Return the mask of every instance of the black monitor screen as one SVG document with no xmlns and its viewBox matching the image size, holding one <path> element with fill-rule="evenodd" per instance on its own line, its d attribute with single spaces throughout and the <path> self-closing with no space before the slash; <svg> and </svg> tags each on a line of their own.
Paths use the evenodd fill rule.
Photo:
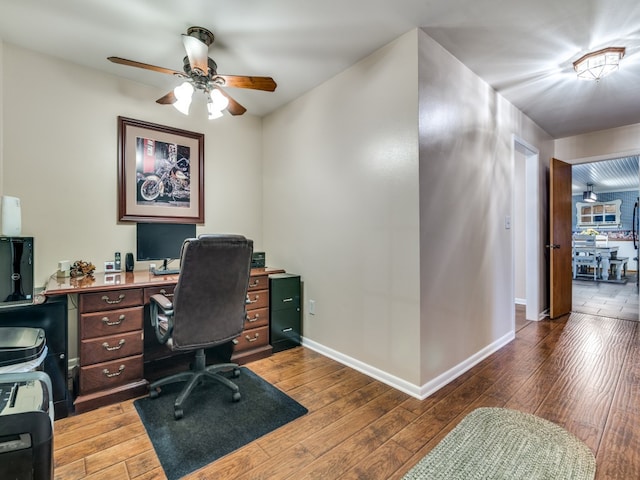
<svg viewBox="0 0 640 480">
<path fill-rule="evenodd" d="M 185 238 L 194 238 L 196 235 L 196 224 L 161 223 L 137 223 L 137 260 L 141 261 L 150 260 L 158 260 L 179 259 L 181 247 Z"/>
</svg>

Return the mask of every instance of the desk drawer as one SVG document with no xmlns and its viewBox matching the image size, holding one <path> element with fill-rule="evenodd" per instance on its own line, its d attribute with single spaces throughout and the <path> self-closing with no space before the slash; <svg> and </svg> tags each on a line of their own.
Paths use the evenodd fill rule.
<svg viewBox="0 0 640 480">
<path fill-rule="evenodd" d="M 244 326 L 245 330 L 251 329 L 267 325 L 269 324 L 269 307 L 265 308 L 251 310 L 247 310 L 246 320 Z"/>
<path fill-rule="evenodd" d="M 175 283 L 171 285 L 167 285 L 155 287 L 148 287 L 144 289 L 144 303 L 149 305 L 151 296 L 157 294 L 161 294 L 165 296 L 171 300 L 172 299 L 175 287 Z"/>
<path fill-rule="evenodd" d="M 269 290 L 261 290 L 257 291 L 249 291 L 247 294 L 247 303 L 246 307 L 247 311 L 262 308 L 268 307 L 269 303 Z"/>
<path fill-rule="evenodd" d="M 96 338 L 88 340 L 81 340 L 80 349 L 81 366 L 91 365 L 97 363 L 109 361 L 119 358 L 126 357 L 143 353 L 143 338 L 142 331 L 135 331 L 121 334 Z"/>
<path fill-rule="evenodd" d="M 83 395 L 95 391 L 104 390 L 128 383 L 135 380 L 142 379 L 143 375 L 143 355 L 139 355 L 108 362 L 100 363 L 80 368 L 80 394 Z"/>
<path fill-rule="evenodd" d="M 112 290 L 95 293 L 87 293 L 79 295 L 79 313 L 96 312 L 100 311 L 117 309 L 127 307 L 143 305 L 143 290 L 139 288 L 130 289 Z"/>
<path fill-rule="evenodd" d="M 234 340 L 235 345 L 234 352 L 238 352 L 259 347 L 264 346 L 269 344 L 269 329 L 268 325 L 263 327 L 255 328 L 243 331 L 241 335 Z"/>
<path fill-rule="evenodd" d="M 269 285 L 268 284 L 268 275 L 262 275 L 258 276 L 251 276 L 249 280 L 248 289 L 250 291 L 260 290 L 267 289 Z"/>
<path fill-rule="evenodd" d="M 131 308 L 86 314 L 80 314 L 80 329 L 81 339 L 84 339 L 143 329 L 144 310 L 142 306 Z"/>
</svg>

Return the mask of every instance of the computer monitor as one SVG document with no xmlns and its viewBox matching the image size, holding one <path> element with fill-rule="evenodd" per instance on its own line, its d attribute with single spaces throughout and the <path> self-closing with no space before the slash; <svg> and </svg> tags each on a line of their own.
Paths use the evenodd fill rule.
<svg viewBox="0 0 640 480">
<path fill-rule="evenodd" d="M 137 251 L 136 256 L 138 261 L 163 260 L 163 266 L 160 272 L 167 269 L 167 265 L 168 261 L 179 258 L 182 244 L 186 238 L 194 238 L 196 235 L 196 224 L 165 223 L 137 223 Z"/>
</svg>

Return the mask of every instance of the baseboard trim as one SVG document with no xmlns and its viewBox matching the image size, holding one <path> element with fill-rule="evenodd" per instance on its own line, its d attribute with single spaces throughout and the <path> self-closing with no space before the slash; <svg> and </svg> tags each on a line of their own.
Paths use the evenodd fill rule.
<svg viewBox="0 0 640 480">
<path fill-rule="evenodd" d="M 420 400 L 424 399 L 431 395 L 455 379 L 510 342 L 515 339 L 515 331 L 512 330 L 502 337 L 493 342 L 476 353 L 457 365 L 423 385 L 420 390 Z"/>
<path fill-rule="evenodd" d="M 420 400 L 426 398 L 455 379 L 510 342 L 515 338 L 515 332 L 511 331 L 459 364 L 433 379 L 421 387 L 358 360 L 307 338 L 302 337 L 302 345 L 347 366 Z"/>
<path fill-rule="evenodd" d="M 527 305 L 527 301 L 526 298 L 515 298 L 515 304 L 518 305 L 522 305 L 526 306 Z"/>
<path fill-rule="evenodd" d="M 419 387 L 407 381 L 358 360 L 307 338 L 302 337 L 302 345 L 364 374 L 416 398 L 420 399 L 419 392 Z"/>
</svg>

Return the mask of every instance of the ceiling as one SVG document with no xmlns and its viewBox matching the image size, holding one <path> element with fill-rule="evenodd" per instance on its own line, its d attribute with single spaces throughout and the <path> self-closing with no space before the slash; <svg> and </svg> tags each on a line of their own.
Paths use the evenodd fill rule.
<svg viewBox="0 0 640 480">
<path fill-rule="evenodd" d="M 640 2 L 633 0 L 327 0 L 318 3 L 294 0 L 81 0 L 0 0 L 0 37 L 7 42 L 169 91 L 177 82 L 172 76 L 110 63 L 105 57 L 117 56 L 181 71 L 184 51 L 180 35 L 195 24 L 212 30 L 217 38 L 209 52 L 222 74 L 272 76 L 279 85 L 275 93 L 234 89 L 229 92 L 253 114 L 264 115 L 293 100 L 409 30 L 420 27 L 555 138 L 640 122 Z M 608 46 L 626 46 L 626 55 L 619 71 L 597 83 L 576 79 L 571 63 L 586 52 Z"/>
<path fill-rule="evenodd" d="M 594 193 L 636 190 L 640 189 L 639 174 L 639 155 L 616 159 L 576 165 L 572 165 L 572 195 L 578 195 L 587 190 L 587 184 L 591 183 Z"/>
</svg>

